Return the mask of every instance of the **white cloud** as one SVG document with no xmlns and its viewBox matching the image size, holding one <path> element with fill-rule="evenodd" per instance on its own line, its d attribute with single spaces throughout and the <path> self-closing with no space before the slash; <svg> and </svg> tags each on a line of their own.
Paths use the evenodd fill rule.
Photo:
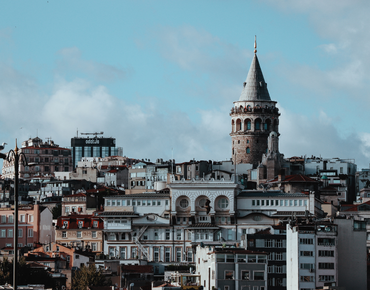
<svg viewBox="0 0 370 290">
<path fill-rule="evenodd" d="M 88 60 L 82 58 L 82 54 L 80 50 L 76 47 L 71 47 L 62 49 L 58 53 L 60 57 L 56 71 L 59 73 L 74 71 L 81 72 L 93 77 L 96 81 L 101 82 L 109 82 L 118 80 L 122 80 L 132 73 L 132 69 L 127 69 L 119 68 L 115 66 Z"/>
<path fill-rule="evenodd" d="M 335 121 L 331 119 L 322 111 L 316 116 L 306 116 L 291 112 L 282 108 L 280 110 L 281 114 L 280 121 L 280 152 L 286 155 L 284 157 L 301 156 L 305 155 L 310 156 L 320 156 L 326 158 L 331 158 L 336 157 L 344 159 L 354 159 L 359 169 L 368 167 L 368 159 L 370 156 L 370 134 L 362 134 L 354 133 L 344 137 L 338 131 L 334 125 Z"/>
</svg>

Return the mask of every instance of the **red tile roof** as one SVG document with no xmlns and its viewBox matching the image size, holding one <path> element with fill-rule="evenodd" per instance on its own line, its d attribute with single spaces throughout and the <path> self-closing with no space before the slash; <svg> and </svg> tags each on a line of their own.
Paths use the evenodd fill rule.
<svg viewBox="0 0 370 290">
<path fill-rule="evenodd" d="M 80 192 L 76 194 L 66 195 L 63 197 L 86 197 L 86 195 L 84 193 Z"/>
<path fill-rule="evenodd" d="M 68 226 L 64 229 L 89 229 L 87 228 L 96 229 L 104 229 L 103 220 L 96 216 L 90 215 L 83 215 L 73 214 L 75 215 L 63 216 L 59 217 L 57 221 L 57 228 L 62 229 L 63 225 L 64 225 L 64 221 L 68 221 Z M 93 221 L 98 221 L 98 227 L 93 228 Z M 83 224 L 81 228 L 78 227 L 78 222 L 83 220 Z"/>
<path fill-rule="evenodd" d="M 280 182 L 308 182 L 317 183 L 317 181 L 307 176 L 299 174 L 294 174 L 296 175 L 286 175 L 284 179 Z M 271 181 L 272 182 L 278 182 L 278 178 L 276 178 Z"/>
<path fill-rule="evenodd" d="M 362 205 L 369 205 L 370 207 L 370 201 L 366 201 L 368 202 L 360 203 L 362 204 L 353 205 L 350 207 L 348 207 L 344 209 L 341 210 L 343 211 L 359 211 L 359 207 Z"/>
</svg>

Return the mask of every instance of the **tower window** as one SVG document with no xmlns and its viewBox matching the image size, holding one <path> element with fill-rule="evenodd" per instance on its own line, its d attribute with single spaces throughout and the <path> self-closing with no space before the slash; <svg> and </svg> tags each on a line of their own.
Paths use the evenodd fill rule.
<svg viewBox="0 0 370 290">
<path fill-rule="evenodd" d="M 266 122 L 264 125 L 264 130 L 268 130 L 268 124 Z"/>
<path fill-rule="evenodd" d="M 240 140 L 238 140 L 238 144 L 240 144 Z"/>
<path fill-rule="evenodd" d="M 246 149 L 246 153 L 249 154 L 250 152 L 250 148 L 248 146 Z"/>
<path fill-rule="evenodd" d="M 261 128 L 261 124 L 260 120 L 256 120 L 255 124 L 255 128 L 256 130 L 260 130 Z"/>
<path fill-rule="evenodd" d="M 232 150 L 232 154 L 234 155 L 234 147 Z"/>
<path fill-rule="evenodd" d="M 249 143 L 249 140 L 247 140 L 247 143 Z"/>
</svg>

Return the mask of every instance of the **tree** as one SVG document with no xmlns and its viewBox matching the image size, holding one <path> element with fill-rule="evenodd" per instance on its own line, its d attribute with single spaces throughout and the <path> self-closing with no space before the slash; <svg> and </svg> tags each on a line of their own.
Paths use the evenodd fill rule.
<svg viewBox="0 0 370 290">
<path fill-rule="evenodd" d="M 21 257 L 18 263 L 17 280 L 19 285 L 38 284 L 42 281 L 46 288 L 52 288 L 54 283 L 52 278 L 45 269 L 35 268 L 31 268 L 26 262 L 24 257 Z M 0 284 L 5 286 L 5 282 L 6 283 L 13 285 L 13 261 L 9 261 L 7 257 L 4 257 L 0 264 Z"/>
<path fill-rule="evenodd" d="M 56 206 L 52 208 L 52 211 L 53 219 L 56 219 L 61 216 L 62 209 L 61 204 L 57 204 Z"/>
<path fill-rule="evenodd" d="M 111 284 L 110 278 L 108 281 L 106 278 L 103 274 L 101 269 L 96 269 L 95 265 L 91 264 L 87 266 L 82 265 L 80 269 L 74 272 L 74 274 L 72 280 L 72 290 L 85 290 L 89 286 L 106 286 Z"/>
</svg>

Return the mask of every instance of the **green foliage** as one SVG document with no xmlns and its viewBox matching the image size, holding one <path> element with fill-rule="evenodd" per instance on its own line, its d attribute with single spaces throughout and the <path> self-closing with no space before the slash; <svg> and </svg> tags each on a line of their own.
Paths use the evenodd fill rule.
<svg viewBox="0 0 370 290">
<path fill-rule="evenodd" d="M 62 210 L 62 208 L 61 204 L 57 204 L 55 207 L 53 207 L 52 211 L 53 219 L 56 219 L 61 216 Z"/>
<path fill-rule="evenodd" d="M 96 269 L 95 265 L 91 264 L 88 266 L 84 266 L 84 265 L 78 270 L 74 271 L 72 282 L 73 286 L 72 285 L 72 290 L 86 290 L 88 286 L 103 286 L 110 285 L 111 281 L 106 279 L 106 278 L 103 274 L 101 269 Z"/>
<path fill-rule="evenodd" d="M 12 284 L 13 270 L 13 263 L 10 261 L 9 261 L 7 257 L 4 257 L 0 264 L 0 285 L 5 285 L 5 283 Z"/>
<path fill-rule="evenodd" d="M 45 269 L 38 269 L 30 268 L 30 266 L 26 264 L 25 258 L 21 257 L 18 264 L 17 279 L 18 285 L 36 284 L 40 284 L 40 280 L 45 285 L 47 289 L 53 287 L 53 280 Z M 13 285 L 13 261 L 9 261 L 7 257 L 4 257 L 0 264 L 0 285 L 7 283 Z"/>
</svg>

